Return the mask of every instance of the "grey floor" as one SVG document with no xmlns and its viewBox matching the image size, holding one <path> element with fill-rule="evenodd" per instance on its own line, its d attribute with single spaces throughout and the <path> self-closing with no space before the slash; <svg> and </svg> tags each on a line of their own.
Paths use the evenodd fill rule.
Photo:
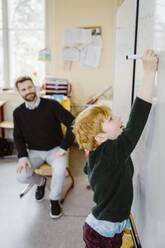
<svg viewBox="0 0 165 248">
<path fill-rule="evenodd" d="M 70 155 L 70 169 L 74 177 L 75 183 L 74 187 L 68 195 L 63 204 L 63 210 L 64 214 L 59 220 L 52 220 L 49 216 L 49 199 L 48 201 L 49 183 L 50 179 L 48 179 L 48 183 L 46 189 L 46 199 L 40 203 L 36 202 L 34 198 L 35 191 L 35 187 L 31 189 L 31 191 L 21 199 L 19 198 L 19 194 L 24 187 L 24 185 L 18 183 L 15 178 L 15 174 L 17 159 L 14 158 L 10 159 L 0 159 L 0 173 L 1 177 L 0 182 L 0 247 L 3 248 L 84 248 L 84 243 L 82 239 L 82 228 L 85 218 L 93 205 L 92 198 L 92 192 L 85 188 L 88 184 L 86 175 L 82 171 L 84 160 L 85 160 L 83 152 L 79 151 L 77 147 L 72 147 Z M 66 177 L 63 193 L 63 195 L 70 182 L 70 178 Z"/>
</svg>

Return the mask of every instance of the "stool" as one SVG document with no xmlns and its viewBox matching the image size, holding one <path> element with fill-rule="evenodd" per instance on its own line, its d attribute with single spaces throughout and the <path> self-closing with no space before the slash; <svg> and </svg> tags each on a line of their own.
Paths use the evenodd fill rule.
<svg viewBox="0 0 165 248">
<path fill-rule="evenodd" d="M 69 151 L 67 151 L 67 161 L 66 176 L 69 176 L 71 178 L 71 182 L 68 188 L 65 193 L 63 198 L 61 199 L 61 203 L 63 203 L 66 197 L 72 188 L 73 188 L 74 184 L 74 179 L 69 168 L 68 169 L 69 157 Z M 40 167 L 35 170 L 36 173 L 43 176 L 51 176 L 52 174 L 51 166 L 49 164 L 45 163 L 40 166 Z M 28 184 L 20 194 L 20 198 L 21 198 L 35 185 L 33 184 Z"/>
</svg>

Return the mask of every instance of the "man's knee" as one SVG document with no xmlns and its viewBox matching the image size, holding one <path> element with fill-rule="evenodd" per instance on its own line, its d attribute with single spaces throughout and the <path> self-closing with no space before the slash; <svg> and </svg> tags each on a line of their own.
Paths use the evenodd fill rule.
<svg viewBox="0 0 165 248">
<path fill-rule="evenodd" d="M 21 172 L 16 174 L 16 179 L 21 183 L 29 183 L 29 179 L 30 179 L 32 175 L 32 171 L 27 172 L 21 171 Z"/>
</svg>

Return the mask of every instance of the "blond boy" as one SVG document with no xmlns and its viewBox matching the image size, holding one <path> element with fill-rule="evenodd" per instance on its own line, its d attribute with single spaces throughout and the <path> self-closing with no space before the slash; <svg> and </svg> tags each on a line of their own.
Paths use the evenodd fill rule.
<svg viewBox="0 0 165 248">
<path fill-rule="evenodd" d="M 138 141 L 142 133 L 150 112 L 155 78 L 158 62 L 158 56 L 151 50 L 146 50 L 142 58 L 144 73 L 143 79 L 137 96 L 134 102 L 129 118 L 128 122 L 125 128 L 122 126 L 121 118 L 117 116 L 113 116 L 111 109 L 104 105 L 94 105 L 81 112 L 75 121 L 74 130 L 75 135 L 80 148 L 85 149 L 89 151 L 89 155 L 84 168 L 84 172 L 88 175 L 89 182 L 94 194 L 93 198 L 95 205 L 85 221 L 83 237 L 86 244 L 86 248 L 117 248 L 121 247 L 122 243 L 123 228 L 127 226 L 133 199 L 133 190 L 132 179 L 134 171 L 133 165 L 130 156 Z"/>
</svg>

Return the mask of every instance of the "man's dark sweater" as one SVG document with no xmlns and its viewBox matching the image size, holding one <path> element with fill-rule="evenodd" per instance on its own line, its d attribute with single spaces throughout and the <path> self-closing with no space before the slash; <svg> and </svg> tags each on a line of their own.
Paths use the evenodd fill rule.
<svg viewBox="0 0 165 248">
<path fill-rule="evenodd" d="M 42 150 L 49 150 L 59 145 L 62 149 L 67 150 L 67 148 L 71 146 L 74 140 L 74 136 L 72 132 L 71 126 L 74 118 L 70 112 L 68 111 L 60 104 L 57 101 L 48 99 L 41 98 L 40 103 L 38 107 L 32 110 L 26 108 L 25 103 L 22 104 L 14 110 L 13 116 L 14 118 L 14 138 L 19 158 L 21 157 L 28 156 L 27 149 Z M 67 128 L 65 138 L 63 135 L 61 127 L 62 122 Z"/>
<path fill-rule="evenodd" d="M 132 108 L 130 115 L 129 120 L 126 127 L 118 138 L 114 140 L 108 140 L 103 143 L 95 150 L 90 152 L 84 168 L 84 172 L 88 175 L 89 182 L 91 186 L 94 193 L 94 201 L 96 204 L 92 210 L 93 215 L 99 220 L 104 220 L 114 222 L 121 222 L 129 217 L 132 203 L 133 199 L 133 190 L 132 179 L 134 171 L 132 161 L 130 157 L 131 153 L 135 147 L 140 137 L 143 130 L 149 114 L 151 108 L 151 104 L 137 97 Z"/>
</svg>

